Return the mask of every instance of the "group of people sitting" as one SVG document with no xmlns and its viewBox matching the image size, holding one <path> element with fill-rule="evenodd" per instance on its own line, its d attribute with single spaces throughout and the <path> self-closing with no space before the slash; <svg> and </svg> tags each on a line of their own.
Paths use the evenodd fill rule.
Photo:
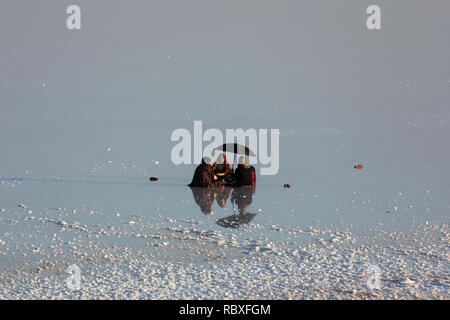
<svg viewBox="0 0 450 320">
<path fill-rule="evenodd" d="M 251 187 L 255 185 L 256 177 L 254 167 L 247 164 L 245 156 L 240 156 L 237 168 L 233 171 L 228 162 L 225 154 L 221 154 L 212 166 L 210 157 L 204 157 L 201 164 L 196 169 L 192 181 L 188 186 L 195 187 L 218 187 L 222 186 L 243 187 Z"/>
</svg>

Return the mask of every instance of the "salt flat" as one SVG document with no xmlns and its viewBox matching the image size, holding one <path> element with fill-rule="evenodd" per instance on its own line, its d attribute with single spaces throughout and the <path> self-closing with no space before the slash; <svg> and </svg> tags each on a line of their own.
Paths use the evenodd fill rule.
<svg viewBox="0 0 450 320">
<path fill-rule="evenodd" d="M 107 12 L 95 2 L 81 2 L 82 30 L 67 30 L 65 6 L 48 1 L 0 3 L 0 234 L 0 299 L 150 299 L 205 298 L 344 299 L 449 299 L 449 283 L 450 147 L 450 96 L 448 4 L 409 0 L 382 7 L 382 30 L 370 31 L 365 27 L 366 9 L 361 3 L 294 3 L 250 1 L 236 9 L 236 5 L 211 2 L 194 5 L 168 2 L 114 1 Z M 257 186 L 245 215 L 239 215 L 238 203 L 231 203 L 234 191 L 217 192 L 213 206 L 199 206 L 199 197 L 188 186 L 196 165 L 175 165 L 171 158 L 171 134 L 178 128 L 192 129 L 195 121 L 202 121 L 203 129 L 280 129 L 279 170 L 276 175 L 257 176 Z M 77 265 L 81 275 L 80 290 L 67 287 L 68 267 Z M 368 270 L 379 270 L 379 283 L 374 277 Z"/>
<path fill-rule="evenodd" d="M 5 207 L 0 216 L 2 232 L 0 252 L 2 256 L 0 297 L 7 299 L 258 299 L 449 299 L 449 230 L 445 220 L 427 218 L 425 222 L 404 223 L 410 218 L 419 219 L 417 215 L 407 211 L 412 209 L 397 202 L 402 211 L 388 213 L 379 209 L 373 211 L 367 221 L 361 217 L 353 219 L 344 213 L 351 210 L 352 201 L 348 201 L 349 208 L 331 214 L 340 216 L 339 221 L 317 214 L 313 220 L 306 218 L 307 212 L 287 210 L 297 201 L 293 190 L 278 189 L 270 192 L 274 198 L 259 199 L 257 195 L 265 193 L 264 186 L 258 187 L 249 210 L 258 212 L 253 220 L 236 228 L 224 228 L 216 223 L 218 219 L 234 214 L 230 202 L 224 209 L 214 204 L 212 214 L 202 214 L 187 186 L 159 186 L 130 179 L 120 180 L 121 184 L 102 182 L 107 184 L 104 197 L 117 200 L 119 195 L 135 194 L 136 190 L 147 190 L 138 197 L 121 200 L 132 203 L 121 208 L 101 197 L 78 206 L 60 207 L 62 203 L 70 203 L 63 195 L 71 199 L 75 189 L 80 196 L 90 188 L 98 188 L 98 180 L 85 178 L 84 183 L 47 179 L 43 181 L 15 181 L 16 185 L 4 184 L 2 188 L 9 196 L 5 199 L 23 198 L 37 188 L 49 190 L 42 193 L 38 203 L 47 207 L 36 208 L 31 201 Z M 66 283 L 69 276 L 67 269 L 71 265 L 77 265 L 81 272 L 81 286 L 79 290 L 71 290 Z M 366 268 L 374 265 L 380 268 L 380 289 L 371 289 L 367 283 L 370 276 Z M 65 189 L 54 202 L 53 189 Z M 303 196 L 301 201 L 313 201 L 315 195 Z M 359 201 L 358 210 L 363 211 L 366 206 Z M 166 201 L 167 191 L 171 190 L 170 201 Z M 282 205 L 273 203 L 273 199 L 281 200 Z M 49 207 L 47 201 L 55 203 L 56 207 Z M 272 205 L 280 210 L 266 209 Z M 44 199 L 47 191 L 51 198 Z"/>
</svg>

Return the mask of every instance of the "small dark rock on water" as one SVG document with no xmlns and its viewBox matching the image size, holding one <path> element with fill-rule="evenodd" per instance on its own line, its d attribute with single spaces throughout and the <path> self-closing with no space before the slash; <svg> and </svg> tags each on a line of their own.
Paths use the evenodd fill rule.
<svg viewBox="0 0 450 320">
<path fill-rule="evenodd" d="M 152 181 L 157 181 L 160 180 L 156 177 L 150 177 L 149 180 Z"/>
</svg>

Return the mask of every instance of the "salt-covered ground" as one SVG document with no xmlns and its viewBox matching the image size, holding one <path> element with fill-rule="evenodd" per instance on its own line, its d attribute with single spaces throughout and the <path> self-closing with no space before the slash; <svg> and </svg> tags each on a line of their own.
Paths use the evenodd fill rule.
<svg viewBox="0 0 450 320">
<path fill-rule="evenodd" d="M 409 0 L 382 4 L 382 30 L 369 31 L 365 26 L 367 3 L 261 1 L 228 2 L 112 1 L 81 1 L 82 30 L 66 29 L 66 4 L 52 1 L 1 1 L 0 7 L 0 299 L 83 298 L 250 298 L 449 299 L 450 150 L 448 140 L 450 136 L 449 4 Z M 194 193 L 188 187 L 195 165 L 174 165 L 170 155 L 175 143 L 169 140 L 174 129 L 185 128 L 192 133 L 194 120 L 202 121 L 204 129 L 268 128 L 280 130 L 279 172 L 271 176 L 259 175 L 261 164 L 257 164 L 257 187 L 244 217 L 230 202 L 233 195 L 219 192 L 210 214 L 204 214 Z M 81 290 L 67 288 L 68 266 L 77 265 L 81 273 Z M 248 222 L 236 228 L 225 228 L 222 223 L 234 219 Z M 379 289 L 373 289 L 373 267 L 380 272 Z M 159 177 L 159 182 L 149 182 L 149 176 Z M 363 164 L 363 170 L 354 169 L 355 164 Z M 228 204 L 218 206 L 219 197 Z"/>
<path fill-rule="evenodd" d="M 48 248 L 37 244 L 19 248 L 12 248 L 3 242 L 2 255 L 14 250 L 13 256 L 22 262 L 14 268 L 7 268 L 1 274 L 0 298 L 6 299 L 280 299 L 448 299 L 450 282 L 449 271 L 449 229 L 447 225 L 437 225 L 415 228 L 406 232 L 381 233 L 367 240 L 367 244 L 360 244 L 349 232 L 336 232 L 311 228 L 304 230 L 294 227 L 278 228 L 258 226 L 267 233 L 280 233 L 289 237 L 289 241 L 270 241 L 265 239 L 237 241 L 237 235 L 197 228 L 202 225 L 197 221 L 168 223 L 174 226 L 153 234 L 143 225 L 137 226 L 137 230 L 128 232 L 106 228 L 98 228 L 52 220 L 38 220 L 32 231 L 38 233 L 51 224 L 55 224 L 57 228 Z M 69 264 L 76 264 L 82 269 L 80 290 L 69 289 L 66 284 L 68 276 L 66 270 Z M 367 268 L 376 264 L 381 270 L 379 288 L 370 288 L 367 284 L 368 279 Z M 104 237 L 120 237 L 137 245 L 107 244 L 98 240 Z M 64 241 L 65 233 L 70 233 L 72 240 Z M 381 245 L 382 240 L 390 240 L 391 245 Z M 304 241 L 292 241 L 301 235 Z M 84 241 L 80 240 L 85 233 L 89 237 Z M 25 220 L 36 220 L 34 216 Z"/>
</svg>

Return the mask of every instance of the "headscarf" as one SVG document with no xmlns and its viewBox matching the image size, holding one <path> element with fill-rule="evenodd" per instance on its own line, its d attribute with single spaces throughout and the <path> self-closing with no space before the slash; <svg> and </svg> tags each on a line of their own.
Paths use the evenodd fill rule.
<svg viewBox="0 0 450 320">
<path fill-rule="evenodd" d="M 211 165 L 210 164 L 211 162 L 211 158 L 206 156 L 202 158 L 202 160 L 201 164 Z"/>
<path fill-rule="evenodd" d="M 250 165 L 247 164 L 246 158 L 245 156 L 241 156 L 239 159 L 239 165 L 241 165 L 246 168 L 250 168 Z"/>
<path fill-rule="evenodd" d="M 213 178 L 214 175 L 210 164 L 211 160 L 209 157 L 204 157 L 202 160 L 201 164 L 196 168 L 191 184 L 189 184 L 189 186 L 198 187 L 211 187 L 215 185 Z"/>
</svg>

